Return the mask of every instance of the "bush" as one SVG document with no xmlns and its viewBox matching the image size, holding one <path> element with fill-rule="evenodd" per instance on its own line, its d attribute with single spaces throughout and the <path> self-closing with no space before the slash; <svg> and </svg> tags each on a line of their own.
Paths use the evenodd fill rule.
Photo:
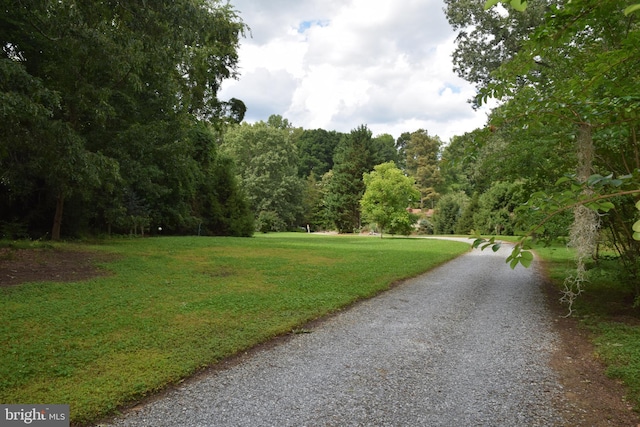
<svg viewBox="0 0 640 427">
<path fill-rule="evenodd" d="M 272 211 L 262 211 L 259 215 L 257 220 L 256 225 L 257 230 L 263 233 L 285 231 L 286 229 L 286 225 L 284 221 L 280 218 L 276 212 Z"/>
<path fill-rule="evenodd" d="M 416 222 L 418 216 L 406 212 L 402 215 L 397 215 L 392 218 L 389 228 L 388 232 L 393 235 L 395 234 L 407 236 L 411 234 L 414 230 L 413 226 Z"/>
<path fill-rule="evenodd" d="M 27 226 L 25 222 L 14 221 L 8 222 L 0 221 L 0 238 L 12 240 L 17 239 L 25 239 L 29 238 L 27 230 Z"/>
<path fill-rule="evenodd" d="M 418 231 L 417 229 L 418 234 L 425 235 L 433 235 L 434 233 L 434 226 L 432 222 L 428 219 L 423 219 L 418 222 Z"/>
</svg>

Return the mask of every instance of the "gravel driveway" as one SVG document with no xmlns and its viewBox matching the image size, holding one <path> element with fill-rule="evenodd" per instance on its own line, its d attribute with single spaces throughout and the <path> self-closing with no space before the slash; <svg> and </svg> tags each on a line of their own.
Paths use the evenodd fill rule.
<svg viewBox="0 0 640 427">
<path fill-rule="evenodd" d="M 308 334 L 299 334 L 277 346 L 258 352 L 239 364 L 185 385 L 148 404 L 113 421 L 113 426 L 515 426 L 559 426 L 564 424 L 554 405 L 561 401 L 562 389 L 547 363 L 556 338 L 551 330 L 551 318 L 544 305 L 539 275 L 534 268 L 512 270 L 505 264 L 508 248 L 497 253 L 476 250 L 322 322 Z"/>
</svg>

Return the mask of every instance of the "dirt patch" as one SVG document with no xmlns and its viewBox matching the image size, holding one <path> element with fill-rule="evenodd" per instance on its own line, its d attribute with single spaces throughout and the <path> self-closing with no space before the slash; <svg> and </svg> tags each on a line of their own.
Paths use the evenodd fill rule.
<svg viewBox="0 0 640 427">
<path fill-rule="evenodd" d="M 640 416 L 625 399 L 625 388 L 621 383 L 606 376 L 605 367 L 595 356 L 595 349 L 590 340 L 589 333 L 575 318 L 565 318 L 568 309 L 559 303 L 560 294 L 552 284 L 548 283 L 545 288 L 549 305 L 554 316 L 554 327 L 561 340 L 551 362 L 552 367 L 556 371 L 563 386 L 566 400 L 570 403 L 572 410 L 563 410 L 568 426 L 591 426 L 596 427 L 611 426 L 640 427 Z"/>
<path fill-rule="evenodd" d="M 63 251 L 52 249 L 16 249 L 0 248 L 0 287 L 14 286 L 22 283 L 47 281 L 52 282 L 72 282 L 85 280 L 100 276 L 104 276 L 110 274 L 105 270 L 97 267 L 96 263 L 112 260 L 113 256 L 99 253 L 82 251 Z"/>
</svg>

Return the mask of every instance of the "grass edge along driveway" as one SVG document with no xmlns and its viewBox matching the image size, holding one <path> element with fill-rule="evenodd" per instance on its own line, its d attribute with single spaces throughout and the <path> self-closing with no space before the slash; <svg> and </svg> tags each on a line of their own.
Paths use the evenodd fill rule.
<svg viewBox="0 0 640 427">
<path fill-rule="evenodd" d="M 110 240 L 100 245 L 60 245 L 55 250 L 91 250 L 115 255 L 114 260 L 101 265 L 110 275 L 77 282 L 49 282 L 29 283 L 0 289 L 0 401 L 4 403 L 25 403 L 70 404 L 72 424 L 90 423 L 219 361 L 362 299 L 371 297 L 389 288 L 394 282 L 416 276 L 469 250 L 468 243 L 420 239 L 335 236 L 282 233 L 245 238 L 173 237 Z"/>
</svg>

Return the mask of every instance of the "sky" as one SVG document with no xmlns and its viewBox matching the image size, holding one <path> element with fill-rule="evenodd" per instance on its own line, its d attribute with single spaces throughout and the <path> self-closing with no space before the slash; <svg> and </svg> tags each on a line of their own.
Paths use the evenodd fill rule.
<svg viewBox="0 0 640 427">
<path fill-rule="evenodd" d="M 454 74 L 451 54 L 454 48 L 455 35 L 443 12 L 444 4 L 441 0 L 230 0 L 231 4 L 251 30 L 241 41 L 239 52 L 239 79 L 225 81 L 219 94 L 221 99 L 238 98 L 247 105 L 246 122 L 264 121 L 272 114 L 282 115 L 296 128 L 333 130 L 345 133 L 366 124 L 375 136 L 386 133 L 398 138 L 401 133 L 423 129 L 447 142 L 453 135 L 460 135 L 486 125 L 487 110 L 474 111 L 467 101 L 475 95 L 474 87 Z"/>
</svg>

